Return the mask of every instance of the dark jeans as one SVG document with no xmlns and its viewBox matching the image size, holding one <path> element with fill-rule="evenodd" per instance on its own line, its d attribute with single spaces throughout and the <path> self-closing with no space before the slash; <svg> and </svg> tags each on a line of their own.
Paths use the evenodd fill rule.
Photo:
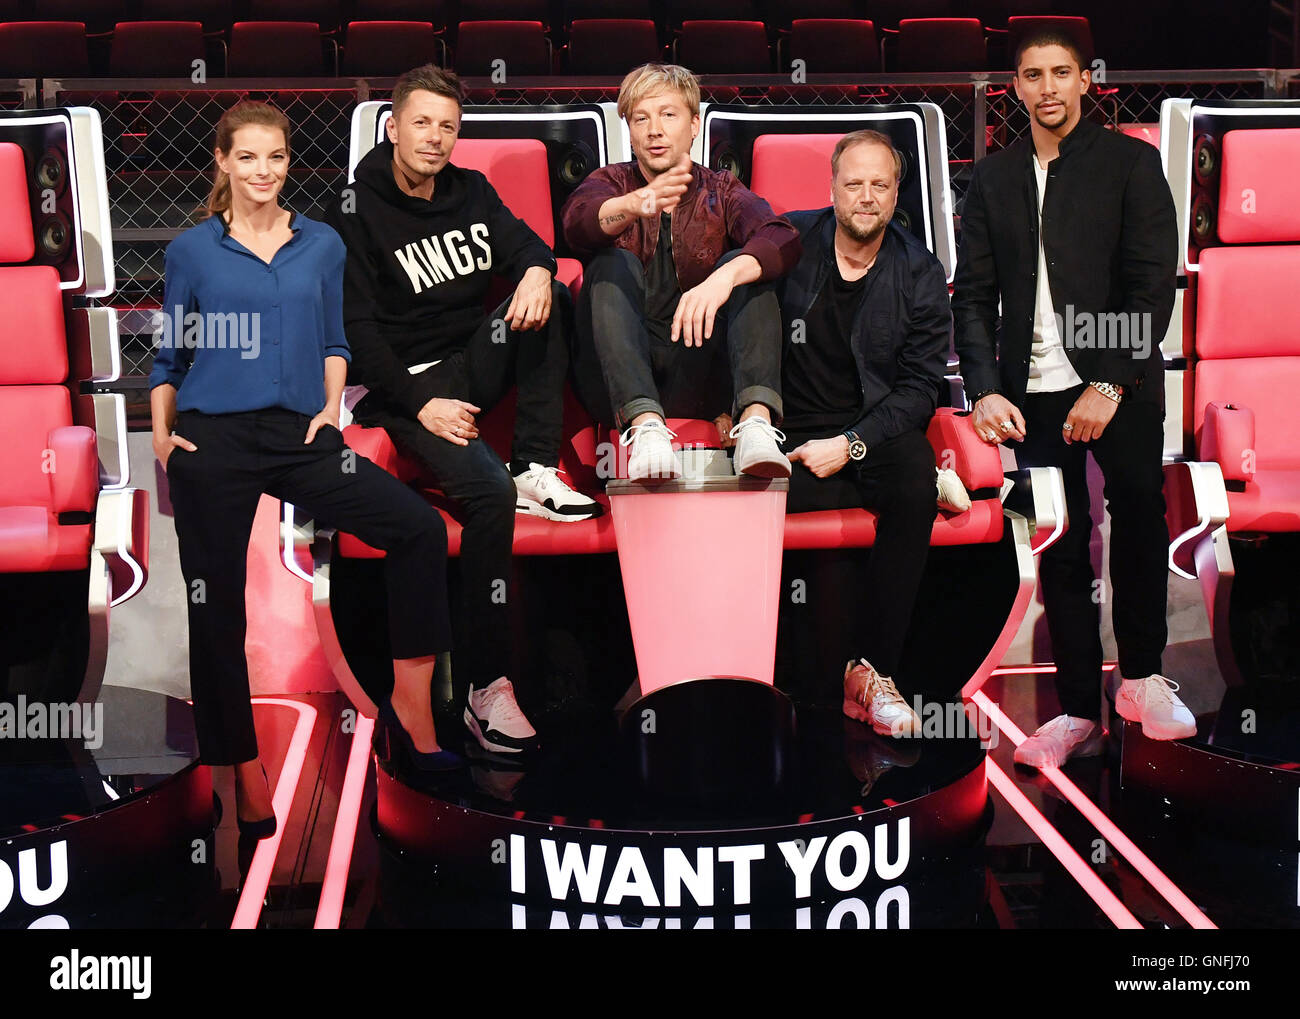
<svg viewBox="0 0 1300 1019">
<path fill-rule="evenodd" d="M 1064 443 L 1061 428 L 1084 386 L 1058 392 L 1030 394 L 1025 398 L 1026 439 L 1016 448 L 1018 467 L 1056 466 L 1062 469 L 1069 522 L 1068 531 L 1040 556 L 1039 575 L 1047 623 L 1057 667 L 1056 685 L 1063 712 L 1092 720 L 1100 719 L 1100 672 L 1101 668 L 1100 611 L 1089 552 L 1092 528 L 1086 472 L 1086 456 L 1090 449 L 1104 477 L 1104 495 L 1111 518 L 1110 557 L 1112 619 L 1122 677 L 1134 679 L 1161 672 L 1161 657 L 1167 641 L 1167 555 L 1169 542 L 1163 493 L 1163 409 L 1154 401 L 1124 399 L 1100 438 L 1088 443 Z"/>
<path fill-rule="evenodd" d="M 175 433 L 195 443 L 197 450 L 174 449 L 167 460 L 167 472 L 187 598 L 191 690 L 200 755 L 208 765 L 237 764 L 257 757 L 246 656 L 246 553 L 254 517 L 263 492 L 301 507 L 319 521 L 356 534 L 364 542 L 386 551 L 385 567 L 392 655 L 400 660 L 443 653 L 452 646 L 446 594 L 446 530 L 441 518 L 421 497 L 368 460 L 347 449 L 337 428 L 321 428 L 310 445 L 303 444 L 310 417 L 279 408 L 218 416 L 182 411 L 175 422 Z"/>
<path fill-rule="evenodd" d="M 752 402 L 770 407 L 776 424 L 783 413 L 780 393 L 781 319 L 776 293 L 771 283 L 739 285 L 716 315 L 712 335 L 699 347 L 686 347 L 683 342 L 653 339 L 646 323 L 646 281 L 644 269 L 635 255 L 618 247 L 601 251 L 585 267 L 577 314 L 578 352 L 574 358 L 577 388 L 592 415 L 624 430 L 637 415 L 651 411 L 664 416 L 714 418 L 729 409 L 735 418 Z M 719 265 L 741 254 L 737 249 L 722 257 Z"/>
<path fill-rule="evenodd" d="M 869 448 L 862 462 L 851 461 L 835 475 L 819 479 L 802 463 L 794 463 L 787 501 L 787 513 L 850 508 L 869 508 L 877 513 L 877 529 L 868 567 L 856 593 L 861 596 L 844 610 L 863 621 L 862 654 L 881 675 L 893 677 L 897 670 L 928 555 L 937 506 L 936 467 L 933 448 L 922 431 L 909 431 Z M 784 448 L 788 453 L 809 439 L 826 438 L 824 434 L 788 434 Z"/>
<path fill-rule="evenodd" d="M 453 505 L 463 525 L 460 552 L 461 601 L 457 618 L 455 671 L 458 684 L 464 679 L 479 689 L 511 671 L 510 613 L 505 594 L 510 582 L 516 499 L 515 483 L 498 454 L 480 437 L 461 447 L 429 432 L 416 418 L 370 393 L 354 409 L 354 420 L 368 427 L 383 427 L 399 450 L 424 464 Z M 563 417 L 563 389 L 568 368 L 567 327 L 572 315 L 567 287 L 554 283 L 551 319 L 539 332 L 519 332 L 494 325 L 504 315 L 508 300 L 486 318 L 461 351 L 420 374 L 427 398 L 459 398 L 488 411 L 516 383 L 517 408 L 510 466 L 516 470 L 534 461 L 547 466 L 558 466 Z"/>
</svg>

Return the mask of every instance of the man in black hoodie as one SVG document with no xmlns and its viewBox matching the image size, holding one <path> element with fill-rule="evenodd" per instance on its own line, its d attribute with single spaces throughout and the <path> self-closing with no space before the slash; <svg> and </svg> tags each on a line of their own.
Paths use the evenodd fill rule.
<svg viewBox="0 0 1300 1019">
<path fill-rule="evenodd" d="M 403 74 L 395 86 L 386 138 L 358 163 L 355 178 L 326 216 L 348 246 L 343 315 L 353 358 L 349 381 L 365 388 L 365 396 L 352 404 L 354 419 L 365 426 L 385 428 L 398 448 L 427 466 L 464 521 L 460 554 L 463 595 L 456 644 L 458 677 L 470 681 L 465 724 L 487 751 L 513 753 L 534 748 L 537 734 L 518 707 L 509 678 L 509 621 L 504 594 L 509 583 L 515 510 L 559 520 L 582 520 L 598 513 L 598 503 L 570 489 L 557 475 L 568 352 L 565 328 L 568 289 L 554 280 L 555 258 L 544 242 L 506 207 L 482 173 L 458 168 L 449 161 L 459 132 L 462 90 L 456 75 L 428 65 Z M 509 469 L 479 436 L 475 417 L 501 399 L 513 381 L 518 387 L 517 413 Z M 483 306 L 495 274 L 519 281 L 511 297 L 489 315 Z M 419 720 L 403 718 L 400 705 L 393 705 L 408 732 Z"/>
</svg>

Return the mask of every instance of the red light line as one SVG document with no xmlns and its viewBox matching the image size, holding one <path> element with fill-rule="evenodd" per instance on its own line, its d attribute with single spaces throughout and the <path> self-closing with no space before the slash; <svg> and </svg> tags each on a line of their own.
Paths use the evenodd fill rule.
<svg viewBox="0 0 1300 1019">
<path fill-rule="evenodd" d="M 284 764 L 277 778 L 273 798 L 273 808 L 278 821 L 276 835 L 260 841 L 255 851 L 231 925 L 231 929 L 254 929 L 257 925 L 273 872 L 273 868 L 301 775 L 318 711 L 310 704 L 278 697 L 254 697 L 253 703 L 293 708 L 298 715 Z"/>
<path fill-rule="evenodd" d="M 1040 773 L 1058 789 L 1128 863 L 1193 927 L 1199 929 L 1217 929 L 1216 925 L 1205 916 L 1179 887 L 1170 879 L 1066 776 L 1057 768 L 1041 768 Z M 1011 720 L 980 690 L 971 698 L 1017 747 L 1026 737 L 1022 730 Z"/>
<path fill-rule="evenodd" d="M 314 928 L 319 929 L 338 929 L 340 922 L 342 909 L 363 799 L 365 782 L 369 767 L 371 740 L 375 723 L 374 719 L 358 713 L 342 789 L 339 800 Z"/>
<path fill-rule="evenodd" d="M 1141 929 L 1141 924 L 1069 844 L 1059 832 L 1034 806 L 1015 784 L 990 757 L 986 757 L 986 773 L 989 780 L 1008 803 L 1114 924 L 1121 929 Z"/>
</svg>

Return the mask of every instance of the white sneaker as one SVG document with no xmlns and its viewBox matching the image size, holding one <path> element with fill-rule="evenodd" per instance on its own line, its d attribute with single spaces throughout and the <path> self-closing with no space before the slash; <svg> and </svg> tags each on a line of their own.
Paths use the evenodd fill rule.
<svg viewBox="0 0 1300 1019">
<path fill-rule="evenodd" d="M 680 477 L 682 473 L 681 463 L 671 444 L 671 439 L 676 436 L 661 419 L 653 418 L 641 424 L 629 427 L 620 438 L 620 445 L 631 447 L 628 465 L 628 476 L 630 480 L 666 480 Z"/>
<path fill-rule="evenodd" d="M 968 492 L 956 472 L 950 469 L 938 469 L 937 478 L 938 505 L 940 509 L 959 513 L 968 511 L 972 504 Z"/>
<path fill-rule="evenodd" d="M 1015 763 L 1037 768 L 1058 768 L 1072 757 L 1094 756 L 1101 751 L 1105 734 L 1099 724 L 1089 720 L 1062 714 L 1039 727 L 1032 736 L 1022 742 L 1015 751 L 1014 758 Z"/>
<path fill-rule="evenodd" d="M 735 474 L 767 478 L 790 477 L 792 472 L 790 461 L 780 448 L 777 441 L 785 441 L 785 435 L 760 416 L 755 415 L 734 426 L 728 436 L 736 441 L 733 462 Z"/>
<path fill-rule="evenodd" d="M 517 704 L 510 681 L 503 676 L 479 692 L 471 685 L 464 717 L 465 725 L 485 750 L 497 753 L 519 753 L 537 748 L 537 734 Z"/>
<path fill-rule="evenodd" d="M 864 658 L 857 663 L 847 662 L 845 671 L 843 711 L 845 715 L 858 721 L 869 722 L 877 734 L 894 737 L 919 737 L 921 733 L 921 720 L 904 701 L 890 678 L 881 676 Z"/>
<path fill-rule="evenodd" d="M 517 491 L 517 512 L 537 516 L 556 521 L 581 521 L 600 515 L 601 505 L 591 498 L 574 490 L 558 475 L 564 471 L 557 467 L 547 467 L 535 462 L 530 462 L 528 470 L 514 478 Z"/>
<path fill-rule="evenodd" d="M 1172 740 L 1188 738 L 1196 734 L 1196 721 L 1191 712 L 1173 692 L 1179 689 L 1179 684 L 1156 674 L 1137 680 L 1123 679 L 1115 703 L 1117 712 L 1129 722 L 1141 722 L 1143 735 L 1154 740 Z"/>
</svg>

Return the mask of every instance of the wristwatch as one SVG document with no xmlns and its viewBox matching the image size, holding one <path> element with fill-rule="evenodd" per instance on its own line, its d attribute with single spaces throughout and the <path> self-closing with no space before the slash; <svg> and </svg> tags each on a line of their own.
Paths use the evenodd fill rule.
<svg viewBox="0 0 1300 1019">
<path fill-rule="evenodd" d="M 1122 399 L 1124 392 L 1123 387 L 1113 383 L 1092 381 L 1089 385 L 1102 394 L 1118 404 Z"/>
<path fill-rule="evenodd" d="M 860 461 L 864 459 L 867 451 L 866 445 L 854 431 L 847 430 L 842 433 L 849 443 L 848 454 L 850 458 L 855 461 Z"/>
</svg>

